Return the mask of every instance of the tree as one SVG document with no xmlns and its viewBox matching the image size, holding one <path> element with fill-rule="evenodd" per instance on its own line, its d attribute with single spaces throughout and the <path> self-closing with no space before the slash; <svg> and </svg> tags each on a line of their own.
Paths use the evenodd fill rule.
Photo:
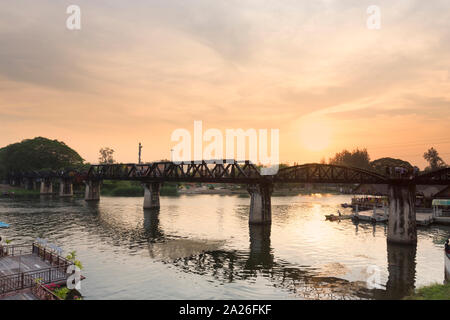
<svg viewBox="0 0 450 320">
<path fill-rule="evenodd" d="M 30 171 L 46 169 L 57 170 L 65 168 L 78 168 L 82 166 L 84 161 L 79 154 L 64 143 L 57 140 L 52 140 L 42 137 L 37 137 L 33 139 L 27 139 L 20 142 L 12 144 L 0 149 L 0 176 L 5 177 L 12 172 Z"/>
<path fill-rule="evenodd" d="M 431 170 L 436 170 L 441 168 L 445 168 L 447 166 L 446 164 L 439 155 L 438 151 L 432 147 L 433 148 L 428 149 L 428 151 L 424 153 L 423 157 L 429 164 L 429 166 L 425 169 L 426 171 Z"/>
<path fill-rule="evenodd" d="M 393 168 L 398 167 L 402 167 L 406 169 L 410 169 L 414 167 L 408 162 L 400 159 L 391 158 L 389 157 L 385 157 L 372 161 L 370 164 L 373 170 L 376 171 L 381 174 L 386 174 L 386 167 L 391 167 Z"/>
<path fill-rule="evenodd" d="M 368 153 L 366 148 L 362 149 L 357 148 L 351 152 L 345 149 L 342 152 L 336 153 L 334 157 L 329 159 L 330 164 L 361 168 L 368 169 L 370 168 L 370 157 Z"/>
<path fill-rule="evenodd" d="M 112 164 L 116 161 L 113 158 L 113 156 L 114 150 L 108 147 L 104 147 L 106 148 L 101 148 L 99 151 L 100 156 L 99 157 L 99 163 L 102 164 Z"/>
</svg>

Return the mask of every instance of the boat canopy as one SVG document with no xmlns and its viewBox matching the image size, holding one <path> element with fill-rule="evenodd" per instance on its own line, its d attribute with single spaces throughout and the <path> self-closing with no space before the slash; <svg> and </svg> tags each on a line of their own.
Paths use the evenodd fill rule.
<svg viewBox="0 0 450 320">
<path fill-rule="evenodd" d="M 449 206 L 450 208 L 450 199 L 434 199 L 432 202 L 432 206 Z"/>
</svg>

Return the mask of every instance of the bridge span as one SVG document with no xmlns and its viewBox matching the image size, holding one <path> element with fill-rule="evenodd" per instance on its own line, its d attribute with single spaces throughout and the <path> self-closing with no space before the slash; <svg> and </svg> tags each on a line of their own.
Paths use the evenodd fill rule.
<svg viewBox="0 0 450 320">
<path fill-rule="evenodd" d="M 111 164 L 93 165 L 86 171 L 80 171 L 69 169 L 58 171 L 51 171 L 16 173 L 10 174 L 9 179 L 11 184 L 24 184 L 29 188 L 40 182 L 41 195 L 52 193 L 53 182 L 58 179 L 60 188 L 59 192 L 60 196 L 73 196 L 73 182 L 85 183 L 85 201 L 99 201 L 100 195 L 101 181 L 106 180 L 125 180 L 140 181 L 144 188 L 144 209 L 154 209 L 160 207 L 160 187 L 163 182 L 173 182 L 246 184 L 251 198 L 250 203 L 249 224 L 269 224 L 271 220 L 271 198 L 274 184 L 278 183 L 339 184 L 383 184 L 388 185 L 389 193 L 389 210 L 388 241 L 408 244 L 417 243 L 415 199 L 416 185 L 450 185 L 450 168 L 414 176 L 387 176 L 364 169 L 328 164 L 307 164 L 289 167 L 280 169 L 276 175 L 261 175 L 259 168 L 249 161 L 236 161 L 193 161 L 177 163 L 167 161 L 144 164 Z"/>
</svg>

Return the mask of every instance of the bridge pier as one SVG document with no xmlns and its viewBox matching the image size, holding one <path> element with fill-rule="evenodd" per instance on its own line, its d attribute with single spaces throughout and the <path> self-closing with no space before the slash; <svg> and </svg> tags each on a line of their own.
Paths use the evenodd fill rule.
<svg viewBox="0 0 450 320">
<path fill-rule="evenodd" d="M 40 194 L 43 195 L 48 195 L 53 193 L 53 185 L 50 179 L 42 179 L 40 183 Z"/>
<path fill-rule="evenodd" d="M 250 184 L 247 189 L 250 194 L 251 198 L 249 220 L 249 224 L 267 224 L 271 223 L 271 195 L 273 191 L 273 185 L 269 184 Z"/>
<path fill-rule="evenodd" d="M 100 181 L 98 180 L 87 180 L 89 181 L 85 181 L 85 201 L 96 201 L 100 200 Z"/>
<path fill-rule="evenodd" d="M 415 197 L 416 187 L 414 183 L 405 183 L 401 184 L 389 184 L 389 210 L 388 231 L 387 240 L 392 243 L 407 244 L 417 244 L 417 238 L 416 216 L 415 203 Z"/>
<path fill-rule="evenodd" d="M 150 183 L 144 183 L 144 199 L 143 208 L 146 209 L 151 209 L 160 208 L 160 191 L 161 183 L 157 182 L 154 182 Z"/>
<path fill-rule="evenodd" d="M 59 196 L 64 197 L 69 197 L 73 196 L 73 184 L 71 180 L 72 179 L 60 179 L 60 187 Z"/>
</svg>

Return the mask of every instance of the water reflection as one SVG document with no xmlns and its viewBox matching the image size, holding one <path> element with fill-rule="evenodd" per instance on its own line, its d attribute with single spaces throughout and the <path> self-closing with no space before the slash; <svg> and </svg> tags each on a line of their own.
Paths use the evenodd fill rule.
<svg viewBox="0 0 450 320">
<path fill-rule="evenodd" d="M 160 209 L 158 208 L 156 209 L 143 209 L 144 220 L 143 224 L 144 230 L 145 228 L 145 233 L 149 240 L 153 241 L 157 241 L 165 236 L 159 225 L 159 217 Z"/>
<path fill-rule="evenodd" d="M 388 270 L 389 275 L 386 287 L 386 297 L 389 299 L 400 299 L 403 297 L 412 293 L 415 287 L 416 263 L 416 255 L 417 249 L 416 245 L 401 245 L 388 243 L 387 248 Z"/>
<path fill-rule="evenodd" d="M 337 299 L 399 299 L 417 287 L 417 273 L 428 282 L 442 281 L 442 252 L 440 240 L 450 233 L 446 228 L 432 228 L 419 234 L 422 253 L 415 253 L 421 248 L 386 245 L 386 227 L 363 222 L 354 224 L 349 220 L 336 223 L 324 221 L 324 214 L 336 209 L 342 200 L 329 197 L 320 199 L 321 203 L 309 203 L 309 198 L 297 200 L 294 196 L 275 200 L 272 226 L 248 225 L 248 200 L 235 197 L 204 197 L 200 201 L 193 197 L 183 197 L 172 199 L 160 210 L 143 210 L 141 199 L 127 199 L 105 198 L 99 203 L 78 200 L 42 198 L 22 201 L 0 201 L 1 219 L 13 226 L 5 232 L 5 236 L 25 242 L 36 237 L 46 238 L 69 250 L 76 249 L 86 268 L 86 283 L 90 290 L 82 293 L 89 298 L 103 298 L 106 291 L 116 298 L 128 297 L 143 298 L 187 298 L 179 292 L 186 282 L 195 279 L 202 289 L 186 288 L 186 292 L 196 297 L 220 297 L 226 290 L 228 297 L 253 298 L 267 297 L 272 298 Z M 386 288 L 373 290 L 368 289 L 365 281 L 367 277 L 363 272 L 368 265 L 378 265 L 383 272 L 381 284 Z M 419 268 L 416 255 L 427 261 Z"/>
</svg>

